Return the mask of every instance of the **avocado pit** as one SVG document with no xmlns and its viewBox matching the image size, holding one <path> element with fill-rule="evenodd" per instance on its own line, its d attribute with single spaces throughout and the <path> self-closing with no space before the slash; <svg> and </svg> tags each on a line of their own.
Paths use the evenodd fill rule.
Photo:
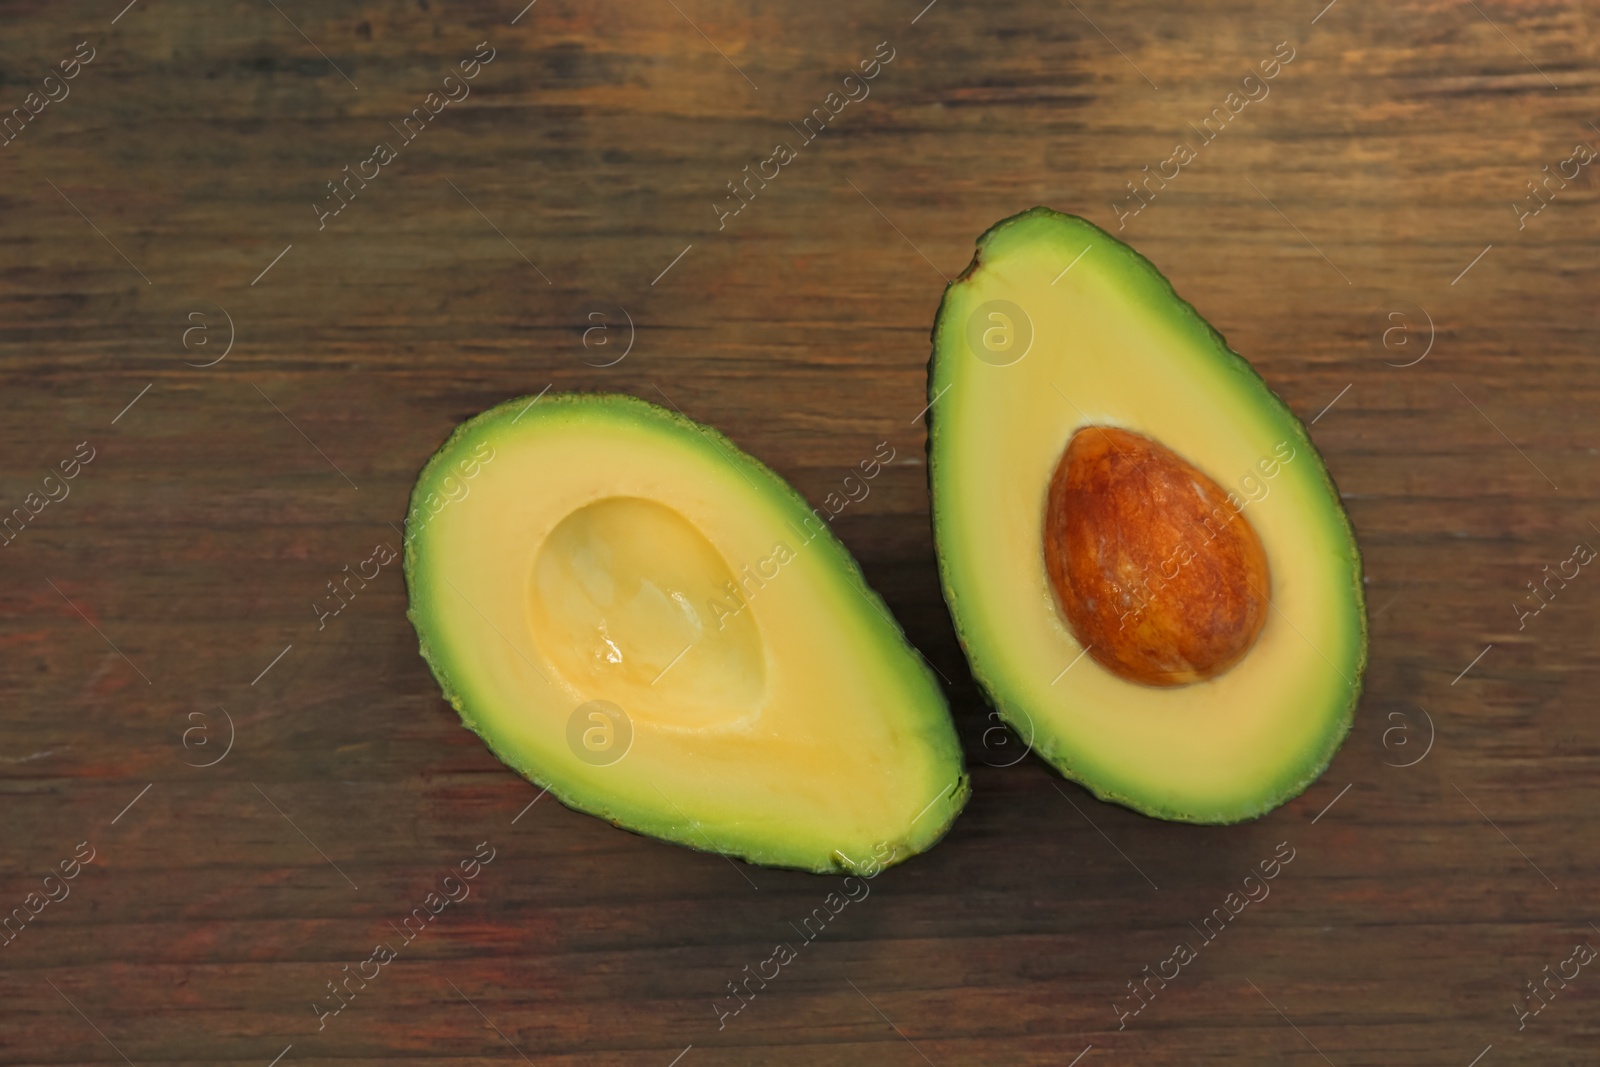
<svg viewBox="0 0 1600 1067">
<path fill-rule="evenodd" d="M 1223 674 L 1249 652 L 1266 620 L 1271 579 L 1262 542 L 1232 496 L 1178 454 L 1145 436 L 1109 426 L 1085 426 L 1070 439 L 1050 483 L 1043 524 L 1044 561 L 1056 603 L 1080 643 L 1098 663 L 1125 679 L 1150 686 L 1171 687 L 1202 681 Z"/>
</svg>

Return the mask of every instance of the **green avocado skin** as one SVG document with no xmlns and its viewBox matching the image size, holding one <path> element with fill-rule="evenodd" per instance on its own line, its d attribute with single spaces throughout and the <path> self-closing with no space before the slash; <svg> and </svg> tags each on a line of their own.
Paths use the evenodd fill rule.
<svg viewBox="0 0 1600 1067">
<path fill-rule="evenodd" d="M 870 876 L 933 847 L 944 836 L 971 796 L 969 777 L 946 703 L 933 672 L 909 642 L 879 595 L 868 586 L 857 562 L 826 525 L 806 548 L 823 554 L 843 579 L 852 583 L 881 620 L 885 656 L 898 657 L 897 667 L 933 694 L 916 725 L 931 758 L 950 770 L 951 784 L 933 803 L 918 828 L 901 839 L 885 843 L 891 854 L 860 857 L 797 848 L 780 839 L 715 840 L 691 820 L 667 808 L 623 804 L 564 776 L 554 767 L 534 759 L 498 734 L 491 715 L 471 697 L 469 679 L 430 635 L 441 613 L 419 578 L 428 563 L 424 528 L 429 518 L 428 496 L 437 495 L 456 462 L 484 442 L 491 444 L 518 423 L 600 416 L 674 436 L 698 446 L 708 464 L 732 465 L 776 510 L 800 524 L 812 515 L 811 505 L 783 478 L 714 429 L 642 399 L 619 393 L 549 393 L 510 399 L 459 424 L 425 464 L 411 493 L 404 546 L 404 571 L 408 594 L 407 617 L 417 633 L 420 653 L 464 727 L 476 733 L 499 760 L 573 810 L 592 815 L 629 832 L 763 866 L 818 873 Z"/>
<path fill-rule="evenodd" d="M 931 351 L 927 367 L 929 404 L 925 445 L 931 501 L 930 515 L 942 590 L 958 640 L 975 680 L 991 706 L 1031 749 L 1062 776 L 1083 786 L 1099 799 L 1162 820 L 1203 825 L 1228 825 L 1256 819 L 1302 793 L 1323 774 L 1351 729 L 1362 692 L 1369 651 L 1369 631 L 1358 542 L 1335 483 L 1303 423 L 1246 359 L 1229 348 L 1224 337 L 1190 304 L 1181 298 L 1150 260 L 1085 218 L 1038 205 L 996 222 L 977 239 L 973 260 L 943 291 L 930 335 Z M 1210 335 L 1221 355 L 1233 364 L 1230 369 L 1258 385 L 1296 445 L 1315 457 L 1324 487 L 1352 547 L 1349 562 L 1359 633 L 1353 683 L 1329 733 L 1329 743 L 1308 763 L 1251 804 L 1222 810 L 1176 807 L 1102 786 L 1057 745 L 1036 746 L 1037 721 L 1004 677 L 973 651 L 971 634 L 964 623 L 951 560 L 942 544 L 940 474 L 936 443 L 942 440 L 937 404 L 946 360 L 941 358 L 941 336 L 952 292 L 982 266 L 985 248 L 1002 230 L 1040 224 L 1068 223 L 1120 248 L 1158 281 L 1174 310 Z"/>
</svg>

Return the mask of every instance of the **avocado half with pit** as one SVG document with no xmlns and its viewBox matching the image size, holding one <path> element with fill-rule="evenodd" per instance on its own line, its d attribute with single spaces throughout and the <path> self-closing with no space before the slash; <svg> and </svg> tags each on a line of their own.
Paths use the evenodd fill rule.
<svg viewBox="0 0 1600 1067">
<path fill-rule="evenodd" d="M 463 423 L 425 465 L 412 495 L 404 557 L 412 619 L 425 657 L 450 704 L 501 760 L 569 806 L 642 834 L 759 863 L 814 871 L 871 873 L 933 846 L 969 795 L 962 757 L 942 691 L 824 518 L 780 477 L 715 431 L 643 400 L 621 395 L 552 394 L 509 401 Z"/>
<path fill-rule="evenodd" d="M 943 589 L 971 669 L 1001 716 L 1043 759 L 1102 798 L 1160 818 L 1203 823 L 1234 822 L 1260 815 L 1303 791 L 1323 771 L 1350 728 L 1366 661 L 1367 638 L 1359 551 L 1333 482 L 1298 417 L 1150 263 L 1125 244 L 1081 218 L 1037 207 L 1003 221 L 981 236 L 971 266 L 946 289 L 932 336 L 929 458 L 933 522 Z"/>
</svg>

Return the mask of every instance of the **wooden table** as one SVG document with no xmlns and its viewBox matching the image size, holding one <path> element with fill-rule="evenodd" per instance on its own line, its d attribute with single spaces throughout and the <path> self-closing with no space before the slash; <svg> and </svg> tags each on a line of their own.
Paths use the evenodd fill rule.
<svg viewBox="0 0 1600 1067">
<path fill-rule="evenodd" d="M 1043 3 L 596 3 L 238 3 L 10 4 L 0 49 L 6 109 L 54 93 L 0 150 L 5 509 L 67 486 L 4 546 L 3 893 L 29 920 L 0 953 L 0 1059 L 9 1064 L 507 1063 L 617 1065 L 1515 1064 L 1595 1063 L 1600 974 L 1585 968 L 1518 1029 L 1527 989 L 1600 935 L 1597 579 L 1583 575 L 1519 630 L 1513 604 L 1580 540 L 1598 544 L 1595 167 L 1533 202 L 1526 184 L 1600 139 L 1595 12 L 1565 3 Z M 1166 825 L 1102 803 L 999 742 L 954 640 L 935 580 L 922 455 L 926 339 L 942 288 L 992 221 L 1039 202 L 1115 227 L 1131 181 L 1163 162 L 1284 41 L 1295 57 L 1122 230 L 1306 419 L 1344 494 L 1366 556 L 1373 659 L 1355 729 L 1322 781 L 1263 820 L 1224 829 Z M 886 874 L 722 1029 L 714 1006 L 837 881 L 743 866 L 624 833 L 545 800 L 459 726 L 418 655 L 396 566 L 319 631 L 311 602 L 398 529 L 417 469 L 456 422 L 498 401 L 546 388 L 630 391 L 720 427 L 818 501 L 882 441 L 898 458 L 836 525 L 915 642 L 944 673 L 972 767 L 972 803 L 936 850 Z M 483 841 L 494 854 L 471 887 L 321 1030 L 314 1005 Z M 1271 887 L 1120 1030 L 1116 1004 L 1285 840 L 1296 856 Z M 793 129 L 880 46 L 894 58 L 809 144 Z M 732 218 L 729 185 L 784 141 L 797 155 Z M 86 442 L 73 480 L 44 482 Z M 444 79 L 479 54 L 473 80 Z"/>
</svg>

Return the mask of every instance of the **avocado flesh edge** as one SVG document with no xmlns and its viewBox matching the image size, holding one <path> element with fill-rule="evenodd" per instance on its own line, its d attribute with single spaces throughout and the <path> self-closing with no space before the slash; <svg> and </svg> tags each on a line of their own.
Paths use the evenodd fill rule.
<svg viewBox="0 0 1600 1067">
<path fill-rule="evenodd" d="M 922 719 L 916 732 L 923 743 L 922 758 L 947 770 L 950 785 L 936 797 L 904 838 L 886 842 L 895 848 L 890 859 L 819 852 L 758 835 L 734 835 L 724 841 L 674 810 L 623 802 L 561 773 L 561 769 L 529 756 L 496 729 L 495 710 L 476 706 L 464 666 L 453 662 L 431 630 L 442 605 L 432 602 L 422 579 L 428 564 L 426 546 L 427 496 L 440 491 L 442 481 L 452 475 L 452 464 L 480 442 L 490 442 L 517 421 L 559 417 L 563 411 L 591 411 L 691 441 L 703 451 L 706 462 L 733 466 L 758 488 L 768 505 L 797 522 L 812 515 L 810 505 L 784 479 L 715 430 L 627 394 L 573 393 L 515 397 L 458 425 L 423 467 L 413 490 L 408 511 L 404 569 L 408 592 L 408 618 L 418 634 L 419 651 L 464 725 L 480 737 L 497 758 L 568 807 L 645 836 L 762 865 L 821 873 L 872 873 L 928 850 L 942 838 L 970 796 L 970 786 L 946 704 L 930 669 L 908 642 L 879 595 L 866 584 L 857 562 L 826 526 L 804 548 L 821 554 L 869 602 L 865 607 L 882 620 L 878 635 L 889 651 L 906 659 L 895 669 L 912 671 L 934 698 L 915 707 Z"/>
<path fill-rule="evenodd" d="M 928 379 L 928 459 L 932 521 L 942 587 L 960 643 L 979 686 L 1002 717 L 1050 765 L 1100 798 L 1157 818 L 1204 824 L 1230 824 L 1258 817 L 1302 792 L 1323 773 L 1352 726 L 1369 652 L 1360 551 L 1335 485 L 1303 424 L 1244 358 L 1228 348 L 1225 340 L 1142 255 L 1085 219 L 1037 206 L 998 222 L 979 238 L 972 262 L 944 291 L 934 325 Z M 1017 239 L 1020 232 L 1030 240 L 1055 242 L 1063 266 L 1080 255 L 1086 238 L 1100 256 L 1102 245 L 1113 251 L 1127 283 L 1171 317 L 1174 328 L 1193 336 L 1185 357 L 1212 360 L 1217 373 L 1236 378 L 1234 387 L 1247 392 L 1260 406 L 1260 418 L 1301 450 L 1331 514 L 1332 537 L 1340 542 L 1350 581 L 1345 592 L 1355 651 L 1336 687 L 1344 692 L 1324 702 L 1325 725 L 1317 742 L 1298 752 L 1286 753 L 1281 766 L 1249 794 L 1214 803 L 1198 797 L 1152 796 L 1100 768 L 1092 737 L 1074 736 L 1051 722 L 1049 707 L 1041 707 L 993 656 L 963 600 L 963 566 L 952 547 L 958 500 L 949 499 L 944 472 L 961 461 L 960 440 L 951 439 L 950 416 L 941 411 L 940 398 L 959 383 L 962 359 L 973 360 L 952 310 L 966 295 L 962 289 L 980 283 L 992 246 Z M 1272 559 L 1273 567 L 1290 566 L 1290 561 Z M 1151 435 L 1161 441 L 1159 427 Z"/>
</svg>

